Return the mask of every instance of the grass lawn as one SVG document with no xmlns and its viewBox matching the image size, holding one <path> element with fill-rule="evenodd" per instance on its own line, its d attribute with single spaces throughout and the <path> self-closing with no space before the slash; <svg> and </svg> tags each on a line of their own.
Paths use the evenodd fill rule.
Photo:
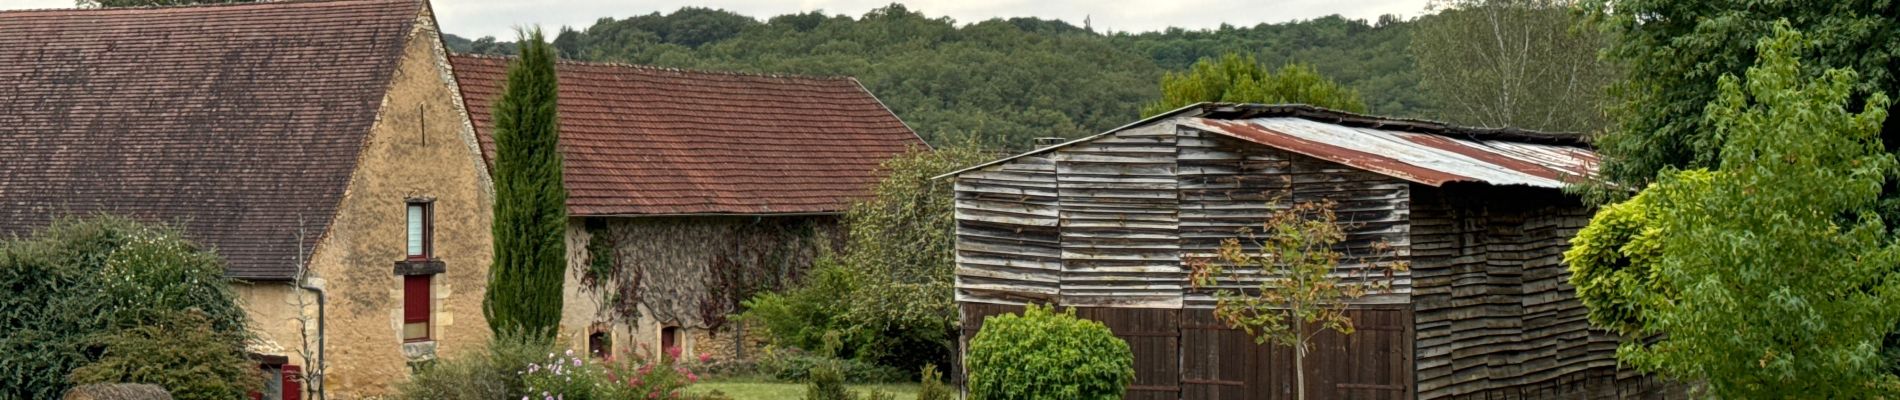
<svg viewBox="0 0 1900 400">
<path fill-rule="evenodd" d="M 725 379 L 710 379 L 689 386 L 688 393 L 707 393 L 717 389 L 735 400 L 761 400 L 802 399 L 807 388 L 804 383 L 781 382 L 752 378 L 729 378 Z M 896 399 L 914 399 L 919 388 L 918 383 L 897 383 L 895 384 L 879 384 L 847 385 L 851 390 L 863 396 L 873 390 L 882 391 Z"/>
</svg>

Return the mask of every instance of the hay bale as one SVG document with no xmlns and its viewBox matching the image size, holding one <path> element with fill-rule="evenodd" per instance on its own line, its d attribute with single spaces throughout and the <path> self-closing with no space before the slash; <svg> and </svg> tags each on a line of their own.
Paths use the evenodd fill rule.
<svg viewBox="0 0 1900 400">
<path fill-rule="evenodd" d="M 118 383 L 116 384 L 90 384 L 78 386 L 68 390 L 63 397 L 64 400 L 172 400 L 171 396 L 167 390 L 157 385 L 145 384 Z"/>
</svg>

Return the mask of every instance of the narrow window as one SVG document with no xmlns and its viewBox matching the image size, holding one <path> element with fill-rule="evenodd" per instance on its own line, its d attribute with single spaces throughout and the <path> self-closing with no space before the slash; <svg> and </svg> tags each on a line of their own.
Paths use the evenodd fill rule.
<svg viewBox="0 0 1900 400">
<path fill-rule="evenodd" d="M 664 351 L 674 348 L 678 345 L 678 336 L 681 328 L 669 326 L 662 329 L 661 334 L 661 349 Z"/>
<path fill-rule="evenodd" d="M 426 202 L 409 202 L 407 206 L 407 259 L 412 260 L 428 260 L 432 258 L 432 203 Z"/>
<path fill-rule="evenodd" d="M 430 324 L 431 306 L 430 285 L 432 275 L 408 275 L 403 277 L 404 281 L 404 288 L 403 292 L 404 304 L 402 338 L 407 342 L 425 341 L 430 340 Z"/>
<path fill-rule="evenodd" d="M 588 347 L 591 354 L 596 358 L 601 358 L 603 359 L 612 354 L 611 342 L 611 338 L 608 332 L 604 331 L 596 331 L 589 335 L 588 342 Z"/>
</svg>

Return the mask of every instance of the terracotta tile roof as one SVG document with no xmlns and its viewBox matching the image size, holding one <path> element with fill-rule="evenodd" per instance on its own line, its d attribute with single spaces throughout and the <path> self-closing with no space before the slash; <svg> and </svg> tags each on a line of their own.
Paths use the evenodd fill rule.
<svg viewBox="0 0 1900 400">
<path fill-rule="evenodd" d="M 704 72 L 627 65 L 562 61 L 556 68 L 561 80 L 559 109 L 569 213 L 578 216 L 639 215 L 824 213 L 843 211 L 853 200 L 862 199 L 880 176 L 878 164 L 911 148 L 925 146 L 919 137 L 853 79 Z M 460 55 L 450 57 L 486 157 L 493 155 L 491 108 L 504 83 L 507 58 Z"/>
<path fill-rule="evenodd" d="M 249 279 L 290 278 L 299 248 L 312 248 L 328 227 L 373 121 L 402 43 L 424 4 L 414 0 L 343 0 L 159 8 L 11 11 L 0 14 L 0 114 L 0 236 L 27 233 L 59 215 L 111 212 L 182 226 L 188 236 L 217 249 L 229 263 L 230 276 Z"/>
</svg>

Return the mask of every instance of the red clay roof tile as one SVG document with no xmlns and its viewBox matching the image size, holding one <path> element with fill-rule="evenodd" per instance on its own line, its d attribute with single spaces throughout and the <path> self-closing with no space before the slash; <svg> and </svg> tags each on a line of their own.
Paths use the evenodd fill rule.
<svg viewBox="0 0 1900 400">
<path fill-rule="evenodd" d="M 862 199 L 881 176 L 879 163 L 925 143 L 854 79 L 705 72 L 628 65 L 564 61 L 556 65 L 560 81 L 560 119 L 569 213 L 576 216 L 642 215 L 827 213 L 844 211 L 852 201 Z M 486 157 L 493 157 L 491 109 L 505 81 L 508 58 L 458 55 L 450 57 Z"/>
</svg>

